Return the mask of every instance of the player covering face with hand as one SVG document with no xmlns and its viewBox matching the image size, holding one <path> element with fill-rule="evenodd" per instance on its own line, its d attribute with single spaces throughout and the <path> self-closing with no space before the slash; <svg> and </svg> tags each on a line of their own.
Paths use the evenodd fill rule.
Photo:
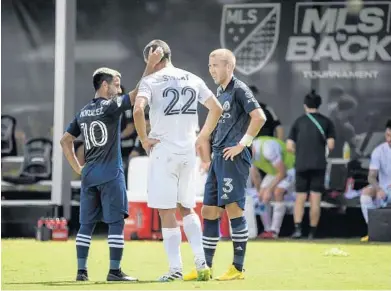
<svg viewBox="0 0 391 291">
<path fill-rule="evenodd" d="M 149 155 L 148 192 L 148 207 L 158 209 L 162 225 L 163 244 L 168 257 L 169 265 L 169 272 L 160 277 L 159 281 L 164 282 L 182 279 L 182 263 L 180 250 L 181 238 L 181 232 L 176 219 L 176 211 L 179 210 L 183 218 L 183 227 L 194 254 L 196 269 L 196 280 L 210 280 L 210 270 L 207 266 L 202 245 L 202 233 L 200 219 L 194 212 L 196 193 L 196 145 L 206 142 L 214 129 L 222 113 L 222 109 L 220 104 L 201 78 L 189 72 L 173 66 L 171 62 L 171 52 L 168 44 L 160 40 L 154 40 L 147 45 L 144 50 L 144 57 L 147 62 L 146 71 L 150 67 L 154 73 L 143 78 L 139 85 L 133 114 L 136 129 L 143 147 Z M 197 108 L 198 102 L 204 105 L 209 112 L 203 127 L 197 139 L 198 117 Z M 147 136 L 144 111 L 148 104 L 150 108 L 149 114 L 151 130 Z M 152 62 L 150 57 L 158 54 L 160 58 L 158 62 Z"/>
<path fill-rule="evenodd" d="M 219 220 L 222 210 L 226 210 L 231 224 L 234 255 L 232 264 L 226 273 L 215 279 L 220 280 L 244 279 L 243 267 L 248 237 L 247 223 L 243 213 L 245 202 L 245 190 L 251 163 L 251 155 L 248 148 L 266 120 L 263 112 L 248 86 L 233 75 L 236 60 L 232 52 L 226 49 L 219 49 L 212 52 L 209 57 L 209 71 L 214 81 L 219 87 L 217 91 L 217 97 L 223 109 L 223 113 L 213 134 L 212 141 L 213 159 L 211 163 L 207 181 L 205 186 L 204 203 L 202 214 L 204 219 L 203 242 L 207 265 L 212 268 L 213 259 L 219 238 Z M 196 276 L 195 272 L 185 275 L 185 280 L 193 280 Z M 210 162 L 211 157 L 201 153 L 204 162 Z"/>
</svg>

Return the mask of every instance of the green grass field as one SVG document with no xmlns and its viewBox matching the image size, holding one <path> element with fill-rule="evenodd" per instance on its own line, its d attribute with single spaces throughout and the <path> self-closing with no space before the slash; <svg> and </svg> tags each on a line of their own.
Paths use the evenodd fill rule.
<svg viewBox="0 0 391 291">
<path fill-rule="evenodd" d="M 2 290 L 19 289 L 29 290 L 56 289 L 83 290 L 156 289 L 206 289 L 210 290 L 263 289 L 391 289 L 391 244 L 361 244 L 350 241 L 334 241 L 298 242 L 287 241 L 271 242 L 249 242 L 246 261 L 246 279 L 242 281 L 220 282 L 215 281 L 203 282 L 185 282 L 157 283 L 152 281 L 168 270 L 162 242 L 126 242 L 122 268 L 129 275 L 138 277 L 141 281 L 137 283 L 105 283 L 109 257 L 107 242 L 102 239 L 94 240 L 90 249 L 89 270 L 90 282 L 74 283 L 76 269 L 75 244 L 73 240 L 66 242 L 38 242 L 28 239 L 9 240 L 5 239 L 2 243 Z M 220 274 L 230 265 L 232 258 L 232 242 L 219 242 L 214 264 L 214 274 Z M 191 270 L 193 261 L 189 245 L 185 243 L 182 248 L 183 259 L 185 270 Z M 336 246 L 350 254 L 345 257 L 325 256 L 325 252 Z"/>
</svg>

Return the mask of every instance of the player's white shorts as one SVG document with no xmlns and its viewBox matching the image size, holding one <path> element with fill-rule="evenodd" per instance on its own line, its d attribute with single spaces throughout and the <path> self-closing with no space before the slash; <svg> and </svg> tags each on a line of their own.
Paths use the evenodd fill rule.
<svg viewBox="0 0 391 291">
<path fill-rule="evenodd" d="M 287 176 L 276 186 L 279 188 L 281 188 L 287 190 L 287 192 L 290 192 L 294 190 L 295 180 L 295 170 L 293 169 L 289 169 L 286 174 Z M 261 185 L 261 189 L 269 187 L 273 181 L 275 177 L 274 175 L 267 174 L 263 179 Z"/>
<path fill-rule="evenodd" d="M 193 208 L 196 204 L 196 155 L 194 150 L 186 154 L 174 154 L 162 144 L 156 144 L 149 156 L 148 183 L 148 191 L 147 200 L 149 208 L 162 209 L 175 209 L 179 203 L 186 208 Z"/>
</svg>

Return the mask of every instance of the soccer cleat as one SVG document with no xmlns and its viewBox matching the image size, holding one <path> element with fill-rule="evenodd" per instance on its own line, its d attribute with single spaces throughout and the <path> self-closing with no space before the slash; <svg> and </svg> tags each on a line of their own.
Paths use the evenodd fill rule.
<svg viewBox="0 0 391 291">
<path fill-rule="evenodd" d="M 369 236 L 368 235 L 363 237 L 362 237 L 360 241 L 363 242 L 368 242 L 369 240 Z"/>
<path fill-rule="evenodd" d="M 278 238 L 278 234 L 273 231 L 266 231 L 262 233 L 258 236 L 258 237 L 262 239 L 276 239 Z"/>
<path fill-rule="evenodd" d="M 107 281 L 129 281 L 134 282 L 139 280 L 136 278 L 131 277 L 127 275 L 120 269 L 116 270 L 110 270 L 107 276 Z"/>
<path fill-rule="evenodd" d="M 197 281 L 208 281 L 212 278 L 211 269 L 207 267 L 206 268 L 200 269 L 197 272 Z"/>
<path fill-rule="evenodd" d="M 158 280 L 160 282 L 170 282 L 178 280 L 183 280 L 183 276 L 182 272 L 178 271 L 174 271 L 163 275 L 164 276 L 159 277 Z"/>
<path fill-rule="evenodd" d="M 227 272 L 220 276 L 216 278 L 216 280 L 221 281 L 236 280 L 240 280 L 244 279 L 244 270 L 242 271 L 237 270 L 234 265 L 231 265 Z"/>
<path fill-rule="evenodd" d="M 87 270 L 78 270 L 77 273 L 76 281 L 88 281 L 89 279 L 88 280 L 88 275 Z"/>
</svg>

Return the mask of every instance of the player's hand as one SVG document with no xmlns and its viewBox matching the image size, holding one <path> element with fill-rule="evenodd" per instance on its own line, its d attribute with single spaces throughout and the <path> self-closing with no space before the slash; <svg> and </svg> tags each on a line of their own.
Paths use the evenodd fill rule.
<svg viewBox="0 0 391 291">
<path fill-rule="evenodd" d="M 207 162 L 201 162 L 200 167 L 200 172 L 203 174 L 208 172 L 210 167 L 211 161 Z"/>
<path fill-rule="evenodd" d="M 225 160 L 231 159 L 232 162 L 234 158 L 234 157 L 242 152 L 244 148 L 244 146 L 240 144 L 237 145 L 232 147 L 228 147 L 223 150 L 223 156 Z"/>
<path fill-rule="evenodd" d="M 151 150 L 154 146 L 160 142 L 160 140 L 147 138 L 145 140 L 141 140 L 142 146 L 146 152 L 147 154 L 148 155 L 149 155 Z"/>
<path fill-rule="evenodd" d="M 80 166 L 76 171 L 77 174 L 80 175 L 81 175 L 82 171 L 84 167 L 85 166 Z"/>
<path fill-rule="evenodd" d="M 379 199 L 383 200 L 384 198 L 385 200 L 386 194 L 382 189 L 379 189 L 376 194 L 376 198 Z"/>
<path fill-rule="evenodd" d="M 202 163 L 209 163 L 210 165 L 210 155 L 209 153 L 205 153 L 205 146 L 209 144 L 209 136 L 198 135 L 196 142 L 196 151 L 200 158 L 202 162 Z"/>
<path fill-rule="evenodd" d="M 147 66 L 149 66 L 152 68 L 153 68 L 160 62 L 164 55 L 163 50 L 161 47 L 157 47 L 154 52 L 151 46 L 149 53 L 147 61 Z"/>
</svg>

